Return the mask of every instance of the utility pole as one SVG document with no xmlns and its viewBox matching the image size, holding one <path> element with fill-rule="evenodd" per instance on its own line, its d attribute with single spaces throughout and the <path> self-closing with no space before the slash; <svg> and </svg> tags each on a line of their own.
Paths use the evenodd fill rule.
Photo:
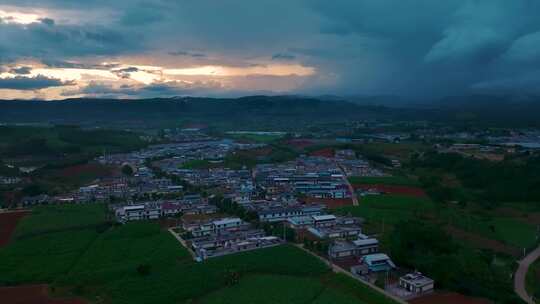
<svg viewBox="0 0 540 304">
<path fill-rule="evenodd" d="M 282 223 L 283 227 L 283 238 L 284 242 L 287 242 L 286 237 L 286 235 L 285 222 Z"/>
</svg>

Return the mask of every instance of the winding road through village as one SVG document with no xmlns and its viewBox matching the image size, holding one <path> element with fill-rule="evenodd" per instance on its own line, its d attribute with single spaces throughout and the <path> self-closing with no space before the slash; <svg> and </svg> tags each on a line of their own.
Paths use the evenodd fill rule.
<svg viewBox="0 0 540 304">
<path fill-rule="evenodd" d="M 519 266 L 515 274 L 514 279 L 514 288 L 516 293 L 526 302 L 530 304 L 535 304 L 531 296 L 527 294 L 526 287 L 526 276 L 529 268 L 531 264 L 535 262 L 540 256 L 540 246 L 537 248 L 520 261 L 519 262 Z"/>
</svg>

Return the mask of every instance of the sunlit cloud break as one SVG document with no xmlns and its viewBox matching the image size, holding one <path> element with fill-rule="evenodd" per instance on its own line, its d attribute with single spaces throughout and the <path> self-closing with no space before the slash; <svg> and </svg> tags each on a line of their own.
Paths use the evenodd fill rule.
<svg viewBox="0 0 540 304">
<path fill-rule="evenodd" d="M 0 7 L 0 79 L 16 78 L 22 84 L 26 78 L 35 78 L 39 75 L 65 83 L 41 81 L 40 85 L 17 89 L 0 88 L 3 98 L 39 98 L 50 99 L 81 96 L 124 96 L 129 87 L 129 96 L 148 96 L 153 88 L 166 86 L 167 90 L 153 90 L 155 94 L 251 94 L 263 91 L 268 94 L 349 95 L 385 94 L 419 96 L 433 96 L 493 92 L 513 92 L 516 88 L 525 93 L 540 93 L 539 63 L 540 33 L 540 1 L 469 0 L 427 1 L 423 0 L 337 1 L 309 0 L 287 1 L 236 1 L 237 5 L 220 5 L 215 0 L 181 1 L 146 0 L 142 2 L 128 1 L 2 0 Z"/>
</svg>

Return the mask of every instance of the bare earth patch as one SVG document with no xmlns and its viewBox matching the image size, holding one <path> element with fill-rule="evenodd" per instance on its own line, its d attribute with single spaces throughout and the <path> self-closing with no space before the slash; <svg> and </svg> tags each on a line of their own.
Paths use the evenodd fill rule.
<svg viewBox="0 0 540 304">
<path fill-rule="evenodd" d="M 391 194 L 403 195 L 415 197 L 426 197 L 424 190 L 418 187 L 404 186 L 395 185 L 373 184 L 353 184 L 353 189 L 375 189 L 380 192 Z"/>
<path fill-rule="evenodd" d="M 436 293 L 424 296 L 409 301 L 409 303 L 414 304 L 474 304 L 491 304 L 492 302 L 486 299 L 469 297 L 461 294 L 455 293 Z"/>
<path fill-rule="evenodd" d="M 61 299 L 51 298 L 49 294 L 48 285 L 25 285 L 27 286 L 5 287 L 0 287 L 0 298 L 2 303 L 17 304 L 86 304 L 86 302 L 81 299 Z"/>
<path fill-rule="evenodd" d="M 465 231 L 455 227 L 449 226 L 445 229 L 453 236 L 476 245 L 476 247 L 494 250 L 494 251 L 508 254 L 519 258 L 520 253 L 519 249 L 512 246 L 507 245 L 499 241 L 483 237 L 476 234 Z"/>
<path fill-rule="evenodd" d="M 4 246 L 9 242 L 19 220 L 26 215 L 29 214 L 29 211 L 23 211 L 13 212 L 9 211 L 11 212 L 0 213 L 0 247 Z"/>
</svg>

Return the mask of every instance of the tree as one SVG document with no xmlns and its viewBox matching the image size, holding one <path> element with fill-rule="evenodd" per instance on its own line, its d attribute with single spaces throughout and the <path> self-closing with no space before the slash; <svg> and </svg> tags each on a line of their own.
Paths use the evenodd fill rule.
<svg viewBox="0 0 540 304">
<path fill-rule="evenodd" d="M 137 268 L 137 272 L 142 276 L 148 276 L 151 272 L 151 265 L 147 264 L 140 264 Z"/>
<path fill-rule="evenodd" d="M 135 173 L 134 172 L 133 168 L 129 165 L 125 165 L 121 167 L 123 168 L 121 169 L 123 174 L 127 176 L 131 176 Z"/>
</svg>

